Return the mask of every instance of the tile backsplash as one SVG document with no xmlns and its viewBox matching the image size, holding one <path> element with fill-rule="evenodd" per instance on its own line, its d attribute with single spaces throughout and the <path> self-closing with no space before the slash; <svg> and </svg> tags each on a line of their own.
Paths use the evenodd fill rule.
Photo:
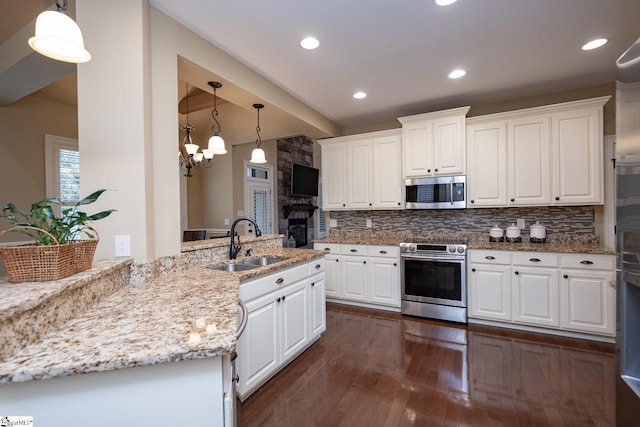
<svg viewBox="0 0 640 427">
<path fill-rule="evenodd" d="M 329 218 L 337 220 L 337 226 L 336 231 L 390 231 L 435 232 L 488 233 L 489 229 L 497 224 L 504 228 L 520 219 L 526 220 L 522 235 L 528 235 L 530 225 L 538 221 L 546 227 L 547 233 L 557 234 L 562 233 L 589 235 L 595 235 L 594 210 L 592 206 L 564 206 L 562 207 L 538 207 L 475 209 L 443 210 L 409 210 L 387 211 L 332 211 Z M 371 228 L 366 227 L 368 218 L 373 223 Z"/>
</svg>

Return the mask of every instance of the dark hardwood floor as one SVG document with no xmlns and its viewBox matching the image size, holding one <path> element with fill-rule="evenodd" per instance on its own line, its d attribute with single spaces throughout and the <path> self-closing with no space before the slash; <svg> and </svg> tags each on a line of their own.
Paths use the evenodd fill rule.
<svg viewBox="0 0 640 427">
<path fill-rule="evenodd" d="M 335 304 L 327 304 L 327 330 L 317 342 L 238 407 L 238 426 L 510 426 L 614 426 L 615 366 L 613 345 L 484 327 L 460 325 Z"/>
</svg>

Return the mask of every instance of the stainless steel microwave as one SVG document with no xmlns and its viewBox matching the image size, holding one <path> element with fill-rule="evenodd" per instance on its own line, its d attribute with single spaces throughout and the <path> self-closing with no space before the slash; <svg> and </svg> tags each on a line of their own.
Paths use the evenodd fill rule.
<svg viewBox="0 0 640 427">
<path fill-rule="evenodd" d="M 462 209 L 466 208 L 466 176 L 458 175 L 460 176 L 446 176 L 405 179 L 405 209 Z"/>
</svg>

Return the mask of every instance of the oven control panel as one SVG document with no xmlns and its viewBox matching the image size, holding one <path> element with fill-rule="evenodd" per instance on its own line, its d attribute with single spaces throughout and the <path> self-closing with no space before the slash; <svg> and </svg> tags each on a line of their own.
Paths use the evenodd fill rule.
<svg viewBox="0 0 640 427">
<path fill-rule="evenodd" d="M 466 245 L 462 244 L 445 244 L 423 243 L 400 243 L 400 249 L 401 253 L 411 254 L 412 253 L 418 254 L 423 253 L 421 254 L 462 255 L 466 254 Z"/>
</svg>

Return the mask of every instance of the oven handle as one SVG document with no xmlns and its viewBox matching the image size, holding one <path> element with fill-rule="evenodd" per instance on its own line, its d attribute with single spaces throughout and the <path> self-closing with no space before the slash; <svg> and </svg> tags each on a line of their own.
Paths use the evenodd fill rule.
<svg viewBox="0 0 640 427">
<path fill-rule="evenodd" d="M 464 256 L 452 256 L 448 255 L 440 257 L 431 255 L 427 256 L 416 255 L 406 254 L 401 254 L 401 259 L 407 259 L 421 261 L 443 261 L 463 264 L 467 258 Z"/>
</svg>

